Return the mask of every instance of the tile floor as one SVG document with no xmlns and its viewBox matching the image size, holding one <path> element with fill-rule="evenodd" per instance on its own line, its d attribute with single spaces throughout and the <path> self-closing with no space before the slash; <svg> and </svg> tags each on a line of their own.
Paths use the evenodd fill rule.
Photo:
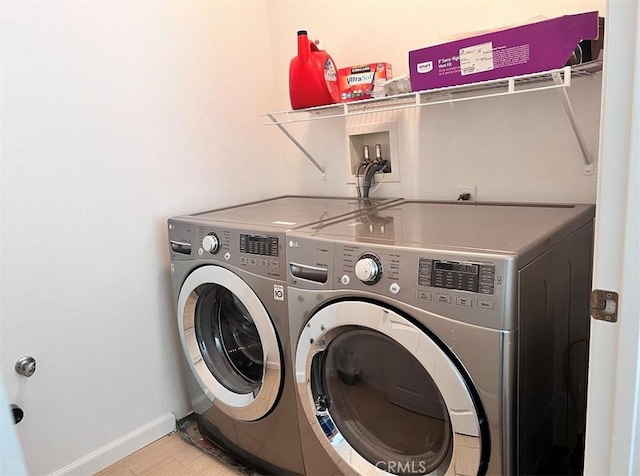
<svg viewBox="0 0 640 476">
<path fill-rule="evenodd" d="M 96 476 L 167 476 L 179 475 L 190 476 L 194 475 L 221 476 L 234 476 L 243 474 L 201 450 L 183 439 L 180 433 L 176 431 L 158 440 L 99 472 Z"/>
</svg>

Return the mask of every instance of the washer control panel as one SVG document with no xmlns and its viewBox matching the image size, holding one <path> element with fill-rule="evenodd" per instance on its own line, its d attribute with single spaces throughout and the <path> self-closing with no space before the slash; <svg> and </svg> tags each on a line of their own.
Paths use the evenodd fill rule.
<svg viewBox="0 0 640 476">
<path fill-rule="evenodd" d="M 279 240 L 277 236 L 251 234 L 241 233 L 239 236 L 239 249 L 241 253 L 245 253 L 251 255 L 255 255 L 273 257 L 278 257 L 279 253 Z"/>
<path fill-rule="evenodd" d="M 254 274 L 275 279 L 285 279 L 284 244 L 284 234 L 274 233 L 261 233 L 254 230 L 238 229 L 232 227 L 211 225 L 177 218 L 169 220 L 169 236 L 171 259 L 179 261 L 190 260 L 208 260 L 235 267 Z"/>
</svg>

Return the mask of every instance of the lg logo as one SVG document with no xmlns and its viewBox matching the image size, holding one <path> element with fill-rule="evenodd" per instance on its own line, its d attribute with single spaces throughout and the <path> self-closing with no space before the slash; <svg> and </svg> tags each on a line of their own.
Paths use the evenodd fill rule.
<svg viewBox="0 0 640 476">
<path fill-rule="evenodd" d="M 297 248 L 298 246 L 298 242 L 296 241 L 290 240 L 289 243 L 289 247 L 293 248 Z"/>
</svg>

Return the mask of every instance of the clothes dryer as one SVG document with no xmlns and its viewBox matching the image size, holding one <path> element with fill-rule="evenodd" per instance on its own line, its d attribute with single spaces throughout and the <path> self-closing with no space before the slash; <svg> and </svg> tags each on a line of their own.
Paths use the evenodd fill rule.
<svg viewBox="0 0 640 476">
<path fill-rule="evenodd" d="M 590 287 L 594 206 L 406 201 L 363 215 L 288 232 L 288 289 L 293 363 L 299 400 L 302 444 L 307 475 L 396 474 L 580 474 L 585 423 Z"/>
<path fill-rule="evenodd" d="M 362 213 L 392 200 L 296 196 L 285 196 L 222 209 L 168 219 L 171 277 L 181 344 L 186 358 L 188 389 L 201 434 L 265 472 L 281 474 L 304 473 L 292 375 L 286 297 L 285 231 L 348 214 Z"/>
</svg>

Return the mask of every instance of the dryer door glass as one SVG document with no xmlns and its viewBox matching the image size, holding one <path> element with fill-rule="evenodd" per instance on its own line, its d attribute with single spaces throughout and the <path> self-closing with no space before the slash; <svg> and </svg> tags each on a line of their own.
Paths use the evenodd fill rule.
<svg viewBox="0 0 640 476">
<path fill-rule="evenodd" d="M 305 323 L 297 343 L 295 374 L 302 408 L 311 428 L 330 457 L 359 474 L 376 474 L 383 470 L 392 474 L 477 474 L 483 471 L 483 454 L 488 455 L 488 445 L 482 445 L 484 419 L 479 405 L 466 378 L 461 372 L 453 358 L 434 337 L 394 310 L 372 302 L 343 300 L 323 306 Z"/>
<path fill-rule="evenodd" d="M 198 300 L 196 306 L 194 324 L 197 341 L 206 365 L 220 383 L 233 392 L 242 393 L 257 393 L 261 386 L 264 366 L 262 345 L 258 331 L 249 312 L 237 297 L 225 287 L 215 284 L 205 284 L 197 287 Z"/>
<path fill-rule="evenodd" d="M 453 446 L 452 429 L 447 408 L 440 392 L 428 372 L 408 350 L 384 334 L 368 329 L 352 328 L 341 333 L 330 342 L 322 360 L 321 382 L 320 386 L 326 394 L 329 414 L 342 435 L 357 452 L 378 468 L 393 474 L 426 474 L 442 467 L 447 467 L 451 458 Z"/>
</svg>

